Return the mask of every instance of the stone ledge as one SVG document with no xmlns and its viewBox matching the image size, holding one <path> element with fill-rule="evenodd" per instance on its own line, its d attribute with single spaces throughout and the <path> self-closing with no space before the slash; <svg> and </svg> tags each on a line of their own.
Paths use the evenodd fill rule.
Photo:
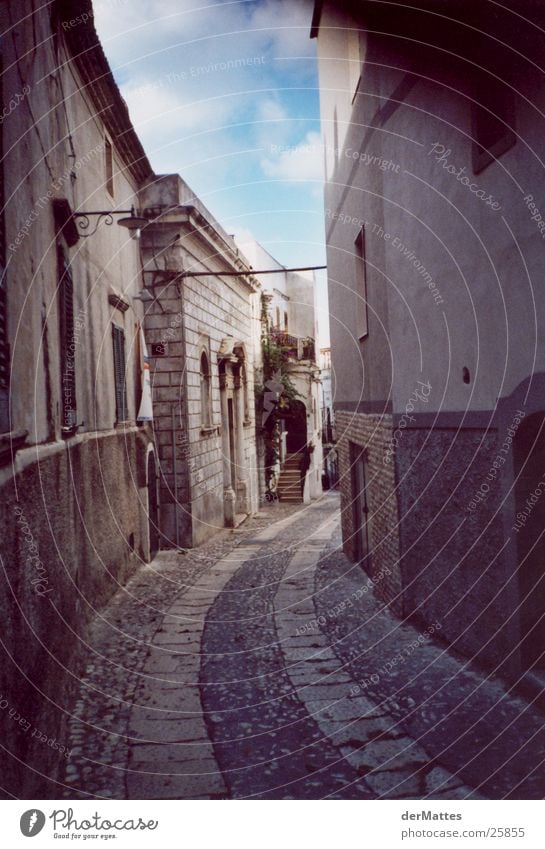
<svg viewBox="0 0 545 849">
<path fill-rule="evenodd" d="M 14 455 L 20 448 L 24 447 L 28 435 L 28 431 L 23 429 L 0 434 L 0 465 L 5 464 L 11 460 Z"/>
</svg>

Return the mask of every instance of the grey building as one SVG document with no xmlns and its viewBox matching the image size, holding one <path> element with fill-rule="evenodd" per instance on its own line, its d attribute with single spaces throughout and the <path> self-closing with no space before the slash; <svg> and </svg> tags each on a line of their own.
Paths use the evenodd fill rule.
<svg viewBox="0 0 545 849">
<path fill-rule="evenodd" d="M 543 91 L 535 71 L 543 65 L 543 7 L 535 2 L 481 3 L 412 3 L 338 2 L 316 2 L 312 32 L 318 43 L 326 189 L 325 196 L 332 356 L 345 550 L 375 581 L 376 592 L 401 615 L 442 624 L 442 634 L 457 650 L 512 680 L 541 681 L 545 673 L 544 434 L 545 353 L 542 343 L 545 308 L 543 243 L 545 223 Z"/>
</svg>

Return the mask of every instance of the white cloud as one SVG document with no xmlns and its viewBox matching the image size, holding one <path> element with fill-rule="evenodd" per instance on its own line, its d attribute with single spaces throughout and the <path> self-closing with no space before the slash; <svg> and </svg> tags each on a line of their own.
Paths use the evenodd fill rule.
<svg viewBox="0 0 545 849">
<path fill-rule="evenodd" d="M 255 244 L 256 240 L 252 231 L 244 226 L 235 225 L 230 227 L 230 231 L 233 235 L 238 248 L 249 262 L 252 263 L 254 268 L 256 267 L 254 263 Z"/>
<path fill-rule="evenodd" d="M 218 97 L 196 101 L 180 98 L 178 92 L 168 85 L 168 81 L 157 80 L 140 86 L 127 85 L 122 87 L 121 92 L 128 105 L 131 118 L 138 133 L 145 137 L 159 135 L 165 142 L 167 134 L 170 141 L 187 132 L 212 126 L 222 127 L 232 110 L 224 98 Z"/>
<path fill-rule="evenodd" d="M 95 22 L 108 56 L 120 76 L 129 75 L 132 79 L 145 67 L 148 72 L 161 66 L 165 72 L 173 66 L 203 64 L 231 58 L 258 56 L 267 57 L 271 73 L 284 72 L 286 64 L 283 60 L 287 57 L 314 55 L 315 45 L 309 38 L 312 5 L 306 0 L 228 0 L 212 3 L 201 0 L 95 0 Z"/>
<path fill-rule="evenodd" d="M 315 43 L 310 40 L 310 28 L 313 4 L 310 0 L 265 0 L 265 2 L 252 4 L 253 12 L 251 19 L 251 26 L 256 30 L 263 30 L 269 33 L 274 42 L 274 57 L 309 56 L 315 55 Z"/>
<path fill-rule="evenodd" d="M 280 145 L 271 145 L 270 150 L 271 155 L 261 160 L 261 167 L 265 176 L 292 182 L 323 180 L 323 146 L 320 134 L 314 131 L 309 131 L 302 142 L 294 146 L 284 148 Z"/>
<path fill-rule="evenodd" d="M 312 58 L 316 46 L 309 37 L 312 3 L 304 0 L 105 0 L 94 0 L 96 26 L 115 76 L 128 105 L 133 123 L 156 172 L 179 172 L 220 220 L 254 221 L 261 240 L 271 238 L 275 205 L 284 211 L 293 202 L 293 182 L 322 179 L 319 134 L 305 132 L 316 125 L 314 86 L 316 69 Z M 305 239 L 309 222 L 287 225 L 283 211 L 275 226 L 275 244 L 287 239 L 283 252 L 290 255 L 289 243 L 300 226 Z M 301 207 L 308 201 L 309 187 L 304 184 L 294 191 L 301 193 Z M 321 189 L 311 183 L 310 195 L 320 201 Z M 248 209 L 254 210 L 257 218 L 247 218 Z M 260 218 L 260 208 L 267 208 L 267 215 Z M 259 62 L 241 62 L 253 58 Z M 287 146 L 298 142 L 293 150 Z"/>
</svg>

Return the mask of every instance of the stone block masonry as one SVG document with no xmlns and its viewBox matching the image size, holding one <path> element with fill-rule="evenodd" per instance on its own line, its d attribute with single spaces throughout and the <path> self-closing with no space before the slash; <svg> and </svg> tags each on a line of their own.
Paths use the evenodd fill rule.
<svg viewBox="0 0 545 849">
<path fill-rule="evenodd" d="M 518 576 L 509 563 L 500 507 L 510 474 L 505 465 L 484 501 L 474 511 L 467 511 L 468 503 L 488 474 L 503 439 L 495 430 L 467 429 L 419 428 L 406 431 L 396 450 L 396 463 L 400 517 L 401 568 L 404 588 L 404 614 L 416 616 L 427 624 L 440 620 L 444 638 L 466 656 L 509 677 L 517 676 L 519 635 L 517 607 L 519 603 Z"/>
<path fill-rule="evenodd" d="M 343 547 L 348 557 L 354 561 L 356 557 L 354 511 L 353 471 L 351 467 L 351 455 L 350 442 L 366 450 L 366 477 L 371 557 L 370 576 L 375 583 L 375 593 L 390 605 L 395 613 L 402 614 L 400 558 L 398 528 L 399 522 L 396 489 L 395 467 L 393 463 L 384 465 L 383 459 L 392 439 L 392 417 L 388 415 L 380 416 L 336 411 L 336 429 L 340 436 L 337 446 L 339 461 L 339 484 L 341 496 Z"/>
</svg>

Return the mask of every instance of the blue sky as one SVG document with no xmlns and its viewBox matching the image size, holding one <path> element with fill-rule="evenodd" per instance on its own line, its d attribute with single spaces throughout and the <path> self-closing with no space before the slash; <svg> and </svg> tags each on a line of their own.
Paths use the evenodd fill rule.
<svg viewBox="0 0 545 849">
<path fill-rule="evenodd" d="M 325 264 L 322 175 L 317 68 L 314 43 L 309 36 L 313 3 L 302 0 L 244 0 L 213 2 L 198 0 L 94 0 L 95 21 L 103 46 L 140 137 L 156 173 L 179 172 L 228 232 L 236 233 L 241 243 L 250 233 L 285 266 Z M 323 294 L 325 275 L 320 274 L 320 335 L 324 344 L 327 321 Z"/>
</svg>

